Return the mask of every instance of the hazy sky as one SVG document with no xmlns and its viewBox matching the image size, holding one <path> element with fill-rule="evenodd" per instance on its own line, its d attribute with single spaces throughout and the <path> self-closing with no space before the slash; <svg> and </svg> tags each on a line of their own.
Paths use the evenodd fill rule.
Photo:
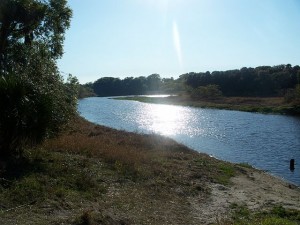
<svg viewBox="0 0 300 225">
<path fill-rule="evenodd" d="M 63 73 L 76 75 L 81 83 L 92 82 L 101 77 L 108 76 L 124 78 L 131 76 L 147 76 L 156 72 L 163 77 L 172 77 L 176 78 L 183 73 L 235 69 L 265 65 L 291 64 L 300 65 L 300 0 L 84 0 L 69 0 L 69 5 L 73 11 L 73 18 L 71 24 L 71 28 L 67 31 L 63 58 L 59 62 L 59 68 Z"/>
</svg>

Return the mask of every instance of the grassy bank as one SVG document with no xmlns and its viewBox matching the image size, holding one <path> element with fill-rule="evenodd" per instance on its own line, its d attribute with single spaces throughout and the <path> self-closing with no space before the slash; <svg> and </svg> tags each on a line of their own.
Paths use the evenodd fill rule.
<svg viewBox="0 0 300 225">
<path fill-rule="evenodd" d="M 194 100 L 187 96 L 172 96 L 163 98 L 157 97 L 149 97 L 138 96 L 134 97 L 126 97 L 114 98 L 120 100 L 131 100 L 143 102 L 148 103 L 163 104 L 167 104 L 187 106 L 195 107 L 208 108 L 219 109 L 234 110 L 250 112 L 269 113 L 283 114 L 287 114 L 300 115 L 300 108 L 290 104 L 285 103 L 284 98 L 264 98 L 242 97 L 225 97 L 214 99 L 210 99 Z"/>
<path fill-rule="evenodd" d="M 249 209 L 242 205 L 236 204 L 231 204 L 229 209 L 219 217 L 213 216 L 216 212 L 211 208 L 213 194 L 216 187 L 222 191 L 226 190 L 232 186 L 232 177 L 251 174 L 252 169 L 228 163 L 214 159 L 204 154 L 200 154 L 167 138 L 154 135 L 144 135 L 119 131 L 87 122 L 81 118 L 77 118 L 69 129 L 56 138 L 47 141 L 36 149 L 27 149 L 24 163 L 1 174 L 0 183 L 0 218 L 1 224 L 128 224 L 204 224 L 212 222 L 216 224 L 232 224 L 234 220 L 240 224 L 256 224 L 255 220 L 263 222 L 260 224 L 271 224 L 263 221 L 285 221 L 278 224 L 296 224 L 300 222 L 300 215 L 299 211 L 282 208 L 280 214 L 269 210 L 262 214 Z M 267 206 L 272 207 L 277 206 L 275 202 Z M 233 215 L 225 219 L 223 215 Z M 202 212 L 207 209 L 207 214 Z"/>
</svg>

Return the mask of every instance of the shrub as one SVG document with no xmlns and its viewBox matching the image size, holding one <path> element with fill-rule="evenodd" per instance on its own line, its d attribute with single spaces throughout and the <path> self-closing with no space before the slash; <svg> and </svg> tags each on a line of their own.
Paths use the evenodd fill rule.
<svg viewBox="0 0 300 225">
<path fill-rule="evenodd" d="M 300 102 L 300 84 L 299 84 L 294 88 L 296 89 L 288 89 L 284 97 L 285 101 L 289 103 L 299 104 Z"/>
<path fill-rule="evenodd" d="M 192 91 L 191 96 L 194 99 L 213 99 L 218 98 L 222 96 L 222 92 L 220 90 L 218 85 L 209 85 L 205 86 L 201 86 L 197 88 Z"/>
<path fill-rule="evenodd" d="M 10 158 L 20 158 L 22 154 L 22 150 L 25 145 L 37 143 L 41 141 L 46 135 L 51 119 L 51 115 L 52 105 L 51 98 L 45 94 L 39 93 L 32 83 L 26 80 L 19 79 L 15 76 L 0 77 L 0 156 L 1 160 L 7 160 Z"/>
</svg>

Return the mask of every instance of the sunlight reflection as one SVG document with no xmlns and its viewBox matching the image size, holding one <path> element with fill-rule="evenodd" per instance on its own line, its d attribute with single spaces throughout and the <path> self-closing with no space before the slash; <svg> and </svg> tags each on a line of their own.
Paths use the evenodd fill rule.
<svg viewBox="0 0 300 225">
<path fill-rule="evenodd" d="M 188 119 L 188 115 L 180 108 L 175 106 L 165 105 L 150 105 L 148 109 L 147 110 L 150 117 L 148 118 L 152 121 L 148 121 L 148 125 L 151 130 L 156 133 L 158 133 L 164 135 L 174 135 L 179 133 L 182 128 L 186 127 Z"/>
</svg>

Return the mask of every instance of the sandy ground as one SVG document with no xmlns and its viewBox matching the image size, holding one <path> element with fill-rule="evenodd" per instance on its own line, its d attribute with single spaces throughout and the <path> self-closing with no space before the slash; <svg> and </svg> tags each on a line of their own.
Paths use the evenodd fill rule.
<svg viewBox="0 0 300 225">
<path fill-rule="evenodd" d="M 232 178 L 231 177 L 232 185 L 228 186 L 224 186 L 219 184 L 210 184 L 211 192 L 211 196 L 204 204 L 200 204 L 201 200 L 199 199 L 190 199 L 191 204 L 193 207 L 195 215 L 201 222 L 201 224 L 206 224 L 215 223 L 221 218 L 229 218 L 231 207 L 234 204 L 245 206 L 251 210 L 261 211 L 270 209 L 274 206 L 281 205 L 287 208 L 300 210 L 300 187 L 288 183 L 282 180 L 276 178 L 264 172 L 250 169 L 245 169 L 244 173 Z"/>
</svg>

